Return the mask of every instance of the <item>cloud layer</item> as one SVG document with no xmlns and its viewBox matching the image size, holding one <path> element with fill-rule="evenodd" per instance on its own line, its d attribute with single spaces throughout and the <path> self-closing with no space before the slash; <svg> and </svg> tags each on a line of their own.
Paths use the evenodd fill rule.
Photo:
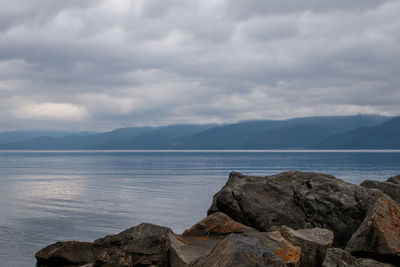
<svg viewBox="0 0 400 267">
<path fill-rule="evenodd" d="M 316 0 L 291 1 L 235 0 L 104 0 L 36 1 L 16 0 L 12 1 L 0 0 L 1 7 L 0 14 L 0 130 L 32 129 L 104 130 L 124 126 L 187 123 L 230 122 L 247 119 L 274 119 L 318 115 L 342 115 L 362 113 L 377 113 L 389 115 L 400 115 L 400 19 L 400 1 L 351 0 L 326 1 Z"/>
</svg>

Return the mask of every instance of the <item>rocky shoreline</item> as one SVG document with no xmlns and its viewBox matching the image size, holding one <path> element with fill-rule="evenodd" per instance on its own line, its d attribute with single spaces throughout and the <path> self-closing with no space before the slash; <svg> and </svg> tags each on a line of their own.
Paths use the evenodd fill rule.
<svg viewBox="0 0 400 267">
<path fill-rule="evenodd" d="M 44 248 L 35 254 L 38 266 L 156 266 L 174 267 L 187 266 L 320 266 L 328 267 L 339 266 L 400 266 L 400 176 L 392 177 L 383 182 L 365 180 L 360 186 L 347 183 L 330 175 L 318 173 L 292 171 L 265 177 L 248 176 L 235 172 L 231 173 L 225 186 L 215 195 L 207 216 L 182 234 L 176 234 L 169 228 L 146 223 L 133 227 L 115 235 L 110 235 L 91 242 L 69 241 L 55 243 Z"/>
</svg>

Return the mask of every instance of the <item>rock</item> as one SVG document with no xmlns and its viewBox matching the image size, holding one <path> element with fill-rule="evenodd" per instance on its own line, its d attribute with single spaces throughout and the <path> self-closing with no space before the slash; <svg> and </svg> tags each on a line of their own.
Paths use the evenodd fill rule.
<svg viewBox="0 0 400 267">
<path fill-rule="evenodd" d="M 391 197 L 392 199 L 398 203 L 400 203 L 400 183 L 398 184 L 386 181 L 387 182 L 382 182 L 371 180 L 365 180 L 359 185 L 366 188 L 373 189 L 371 188 L 378 189 L 381 191 L 385 194 Z M 391 181 L 396 181 L 394 180 L 393 180 Z"/>
<path fill-rule="evenodd" d="M 169 237 L 173 234 L 172 230 L 168 228 L 146 223 L 143 223 L 124 231 L 116 235 L 112 235 L 99 239 L 94 242 L 94 247 L 96 251 L 96 261 L 95 266 L 168 266 L 168 248 L 167 244 Z"/>
<path fill-rule="evenodd" d="M 283 225 L 279 230 L 282 236 L 292 244 L 301 248 L 301 255 L 300 266 L 309 267 L 320 266 L 324 260 L 327 249 L 332 247 L 334 237 L 333 232 L 326 229 L 317 228 L 297 230 L 297 231 Z"/>
<path fill-rule="evenodd" d="M 55 266 L 66 265 L 82 265 L 88 263 L 95 262 L 95 257 L 93 247 L 93 243 L 88 242 L 70 241 L 65 242 L 58 242 L 54 244 L 48 246 L 42 249 L 35 254 L 36 259 L 38 264 L 43 265 Z"/>
<path fill-rule="evenodd" d="M 226 237 L 208 254 L 198 259 L 191 262 L 189 266 L 196 267 L 204 266 L 211 267 L 218 267 L 222 266 L 229 267 L 261 266 L 282 267 L 287 265 L 282 260 L 271 252 L 269 248 L 262 244 L 259 239 L 241 234 L 231 234 Z"/>
<path fill-rule="evenodd" d="M 194 260 L 196 256 L 199 257 L 206 255 L 227 235 L 234 233 L 240 233 L 244 236 L 249 236 L 256 239 L 265 246 L 269 248 L 273 253 L 281 258 L 290 266 L 297 267 L 300 260 L 300 248 L 295 247 L 282 237 L 279 232 L 275 233 L 261 233 L 257 230 L 236 222 L 224 213 L 218 212 L 208 216 L 183 233 L 180 237 L 182 242 L 175 242 L 171 248 L 173 258 L 170 262 L 179 262 L 188 263 L 188 260 Z"/>
<path fill-rule="evenodd" d="M 383 196 L 376 201 L 375 205 L 371 208 L 360 227 L 357 230 L 352 236 L 347 245 L 345 250 L 358 257 L 363 257 L 372 258 L 381 261 L 389 262 L 395 264 L 400 262 L 400 208 L 389 196 Z"/>
<path fill-rule="evenodd" d="M 400 184 L 400 175 L 396 175 L 398 176 L 393 176 L 389 178 L 388 178 L 386 182 L 389 182 L 395 184 Z"/>
<path fill-rule="evenodd" d="M 325 259 L 322 265 L 324 267 L 394 267 L 394 265 L 385 263 L 378 262 L 374 260 L 366 258 L 358 258 L 358 259 L 354 257 L 349 253 L 341 249 L 337 248 L 331 248 L 327 250 Z"/>
<path fill-rule="evenodd" d="M 300 265 L 301 253 L 301 248 L 297 246 L 294 246 L 281 235 L 279 231 L 272 232 L 267 232 L 269 233 L 261 232 L 251 232 L 247 233 L 247 235 L 255 237 L 259 239 L 261 243 L 268 247 L 274 254 L 280 258 L 290 267 L 297 267 Z"/>
<path fill-rule="evenodd" d="M 243 224 L 234 221 L 230 217 L 225 214 L 221 212 L 217 212 L 208 216 L 183 233 L 183 236 L 193 236 L 216 235 L 225 235 L 233 233 L 240 233 L 247 230 L 253 229 Z"/>
<path fill-rule="evenodd" d="M 258 231 L 249 227 L 236 222 L 223 213 L 217 212 L 205 218 L 184 232 L 181 236 L 175 235 L 170 237 L 170 242 L 168 243 L 170 254 L 169 258 L 172 266 L 185 266 L 195 259 L 207 254 L 227 235 L 233 233 L 241 233 L 245 231 Z"/>
<path fill-rule="evenodd" d="M 315 173 L 293 171 L 265 177 L 248 176 L 232 172 L 225 186 L 215 195 L 208 214 L 220 211 L 225 213 L 236 221 L 262 231 L 273 231 L 284 225 L 294 229 L 314 228 L 316 227 L 328 229 L 334 232 L 335 237 L 334 246 L 345 247 L 352 234 L 360 225 L 368 210 L 382 193 L 347 183 L 330 175 Z"/>
</svg>

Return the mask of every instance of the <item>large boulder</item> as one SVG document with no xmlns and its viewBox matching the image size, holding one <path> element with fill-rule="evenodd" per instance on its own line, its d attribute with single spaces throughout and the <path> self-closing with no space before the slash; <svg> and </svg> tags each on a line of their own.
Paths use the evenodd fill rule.
<svg viewBox="0 0 400 267">
<path fill-rule="evenodd" d="M 111 235 L 98 239 L 94 243 L 94 247 L 96 251 L 96 266 L 150 266 L 168 266 L 168 259 L 167 242 L 170 235 L 173 234 L 172 230 L 168 228 L 146 223 L 141 224 L 115 235 Z"/>
<path fill-rule="evenodd" d="M 331 248 L 327 250 L 325 259 L 323 262 L 322 267 L 394 267 L 394 265 L 386 263 L 379 262 L 372 259 L 364 258 L 355 258 L 349 253 L 341 249 L 337 248 Z"/>
<path fill-rule="evenodd" d="M 360 227 L 357 230 L 352 236 L 347 245 L 346 250 L 347 251 L 358 257 L 366 257 L 376 259 L 380 261 L 389 262 L 395 264 L 400 262 L 400 208 L 389 196 L 383 196 L 376 201 L 375 205 L 371 208 Z"/>
<path fill-rule="evenodd" d="M 250 266 L 259 267 L 263 266 L 278 267 L 283 267 L 287 265 L 258 239 L 253 237 L 240 234 L 231 234 L 226 237 L 208 254 L 200 258 L 193 261 L 189 266 L 196 267 L 218 267 L 222 266 L 229 267 L 245 267 Z"/>
<path fill-rule="evenodd" d="M 79 242 L 75 241 L 59 242 L 52 245 L 48 246 L 36 253 L 36 258 L 39 265 L 53 266 L 72 265 L 78 266 L 86 264 L 90 265 L 106 267 L 118 266 L 122 267 L 133 266 L 169 266 L 168 257 L 168 248 L 167 244 L 171 239 L 176 237 L 169 228 L 143 223 L 115 235 L 111 235 L 97 240 L 93 243 L 89 242 Z"/>
<path fill-rule="evenodd" d="M 88 242 L 70 241 L 65 242 L 58 242 L 54 244 L 48 246 L 42 249 L 35 254 L 37 261 L 38 265 L 58 266 L 65 265 L 81 265 L 95 261 L 95 255 L 93 247 L 93 243 Z"/>
<path fill-rule="evenodd" d="M 372 180 L 367 180 L 363 181 L 360 185 L 361 186 L 372 189 L 372 188 L 381 190 L 384 193 L 389 196 L 395 201 L 400 204 L 400 183 L 398 183 L 398 180 L 400 180 L 400 176 L 397 177 L 399 178 L 393 177 L 389 178 L 387 181 L 383 182 Z"/>
<path fill-rule="evenodd" d="M 327 249 L 332 247 L 334 237 L 333 232 L 326 229 L 316 228 L 310 229 L 294 230 L 286 226 L 282 226 L 279 230 L 282 236 L 292 244 L 301 248 L 301 254 L 300 267 L 309 267 L 320 266 L 324 260 Z"/>
<path fill-rule="evenodd" d="M 355 185 L 347 183 L 330 175 L 317 173 L 292 171 L 266 177 L 248 176 L 235 172 L 231 173 L 225 186 L 215 195 L 208 214 L 220 211 L 225 213 L 234 220 L 262 231 L 273 231 L 284 225 L 294 229 L 314 228 L 316 227 L 328 229 L 334 232 L 335 237 L 334 246 L 345 247 L 352 234 L 360 225 L 368 210 L 382 193 L 377 190 L 371 190 Z"/>
</svg>

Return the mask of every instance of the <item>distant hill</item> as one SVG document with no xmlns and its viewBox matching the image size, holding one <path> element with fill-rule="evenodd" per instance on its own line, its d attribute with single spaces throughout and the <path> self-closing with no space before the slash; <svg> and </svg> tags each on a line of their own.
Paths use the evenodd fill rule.
<svg viewBox="0 0 400 267">
<path fill-rule="evenodd" d="M 278 149 L 305 148 L 331 135 L 342 133 L 362 127 L 369 126 L 375 126 L 391 118 L 388 117 L 373 115 L 359 115 L 355 116 L 339 116 L 298 118 L 279 121 L 251 121 L 215 127 L 209 129 L 192 136 L 178 140 L 175 144 L 176 148 L 187 149 L 185 148 L 196 149 Z"/>
<path fill-rule="evenodd" d="M 154 127 L 137 127 L 121 128 L 108 132 L 81 136 L 79 135 L 69 135 L 61 137 L 53 137 L 43 136 L 16 142 L 12 142 L 4 144 L 0 144 L 0 149 L 50 150 L 87 149 L 103 149 L 107 150 L 114 149 L 164 149 L 169 148 L 169 144 L 175 140 L 184 136 L 191 135 L 214 126 L 215 125 L 172 125 L 174 126 Z"/>
<path fill-rule="evenodd" d="M 0 133 L 0 144 L 2 144 L 14 142 L 18 142 L 30 139 L 41 137 L 62 137 L 70 135 L 84 136 L 85 135 L 94 134 L 94 132 L 74 132 L 52 131 L 13 131 L 11 132 L 6 132 Z"/>
<path fill-rule="evenodd" d="M 159 149 L 270 149 L 345 148 L 398 148 L 400 143 L 398 137 L 399 129 L 398 118 L 394 118 L 375 115 L 311 117 L 285 120 L 246 121 L 227 125 L 175 125 L 159 127 L 134 127 L 117 129 L 109 132 L 84 134 L 50 135 L 43 131 L 43 136 L 35 136 L 33 138 L 21 137 L 17 133 L 13 140 L 12 134 L 0 134 L 0 149 L 28 149 L 37 150 L 84 149 L 117 150 L 130 149 L 134 150 Z M 11 140 L 2 144 L 2 140 Z"/>
<path fill-rule="evenodd" d="M 313 146 L 311 146 L 315 148 L 328 149 L 400 149 L 400 117 L 396 117 L 383 123 L 376 126 L 370 127 L 364 127 L 348 132 L 327 137 L 326 139 L 322 140 Z"/>
</svg>

